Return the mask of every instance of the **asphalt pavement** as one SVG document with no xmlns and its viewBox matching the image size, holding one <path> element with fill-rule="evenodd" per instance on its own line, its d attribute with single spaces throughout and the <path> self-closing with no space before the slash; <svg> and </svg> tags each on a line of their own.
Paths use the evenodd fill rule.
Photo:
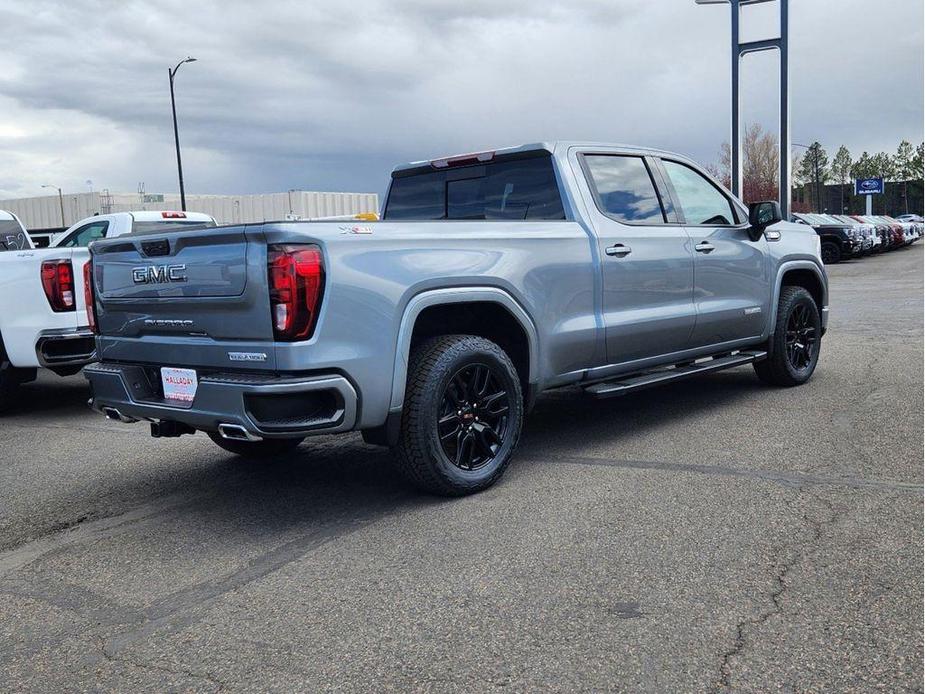
<svg viewBox="0 0 925 694">
<path fill-rule="evenodd" d="M 517 458 L 500 484 L 480 495 L 454 501 L 420 496 L 395 479 L 386 450 L 364 445 L 358 435 L 309 439 L 294 454 L 272 463 L 245 462 L 217 448 L 203 435 L 155 441 L 142 426 L 112 423 L 87 410 L 84 378 L 44 376 L 24 389 L 16 411 L 0 419 L 0 690 L 5 691 L 517 691 L 923 691 L 923 243 L 907 249 L 830 267 L 831 321 L 815 378 L 800 389 L 768 389 L 745 367 L 609 401 L 588 400 L 575 388 L 544 394 L 528 422 Z"/>
</svg>

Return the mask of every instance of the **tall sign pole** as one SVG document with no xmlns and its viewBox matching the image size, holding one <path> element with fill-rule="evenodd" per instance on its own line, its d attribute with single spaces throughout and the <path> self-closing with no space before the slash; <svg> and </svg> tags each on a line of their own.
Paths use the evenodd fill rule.
<svg viewBox="0 0 925 694">
<path fill-rule="evenodd" d="M 731 181 L 732 191 L 737 197 L 742 195 L 742 162 L 740 108 L 740 67 L 742 57 L 749 53 L 770 50 L 779 50 L 780 67 L 779 126 L 779 143 L 780 147 L 779 164 L 779 195 L 781 211 L 785 219 L 789 219 L 791 174 L 789 82 L 789 54 L 788 45 L 789 23 L 789 0 L 777 0 L 779 7 L 779 37 L 770 39 L 740 42 L 740 28 L 741 10 L 743 6 L 768 2 L 774 0 L 694 0 L 698 4 L 729 4 L 731 11 L 731 78 L 732 86 L 731 131 Z"/>
</svg>

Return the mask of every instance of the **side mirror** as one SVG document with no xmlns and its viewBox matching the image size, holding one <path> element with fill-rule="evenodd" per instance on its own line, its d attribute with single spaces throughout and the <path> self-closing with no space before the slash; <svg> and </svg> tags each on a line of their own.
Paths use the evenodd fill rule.
<svg viewBox="0 0 925 694">
<path fill-rule="evenodd" d="M 760 201 L 749 204 L 749 222 L 750 226 L 749 233 L 750 238 L 754 241 L 759 239 L 767 227 L 783 220 L 779 203 L 775 201 Z"/>
</svg>

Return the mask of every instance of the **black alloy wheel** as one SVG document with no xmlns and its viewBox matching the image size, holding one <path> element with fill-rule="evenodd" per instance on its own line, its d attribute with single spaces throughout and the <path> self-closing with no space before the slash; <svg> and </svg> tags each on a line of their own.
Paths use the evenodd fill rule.
<svg viewBox="0 0 925 694">
<path fill-rule="evenodd" d="M 441 448 L 453 465 L 463 470 L 476 470 L 489 464 L 502 448 L 507 433 L 510 407 L 510 395 L 506 389 L 502 378 L 487 364 L 477 363 L 467 365 L 457 371 L 449 381 L 443 393 L 437 424 Z"/>
<path fill-rule="evenodd" d="M 795 371 L 801 371 L 809 367 L 813 362 L 818 343 L 815 324 L 811 316 L 809 307 L 805 304 L 796 304 L 789 315 L 785 337 L 785 341 L 788 360 Z"/>
</svg>

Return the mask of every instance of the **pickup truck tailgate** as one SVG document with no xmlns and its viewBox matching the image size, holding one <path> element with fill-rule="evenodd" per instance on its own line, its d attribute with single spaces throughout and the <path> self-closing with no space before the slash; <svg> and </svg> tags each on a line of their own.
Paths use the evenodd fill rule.
<svg viewBox="0 0 925 694">
<path fill-rule="evenodd" d="M 122 237 L 93 244 L 93 268 L 100 335 L 97 346 L 102 360 L 197 367 L 274 370 L 273 334 L 266 280 L 266 247 L 258 241 L 248 241 L 245 227 L 229 227 Z"/>
</svg>

